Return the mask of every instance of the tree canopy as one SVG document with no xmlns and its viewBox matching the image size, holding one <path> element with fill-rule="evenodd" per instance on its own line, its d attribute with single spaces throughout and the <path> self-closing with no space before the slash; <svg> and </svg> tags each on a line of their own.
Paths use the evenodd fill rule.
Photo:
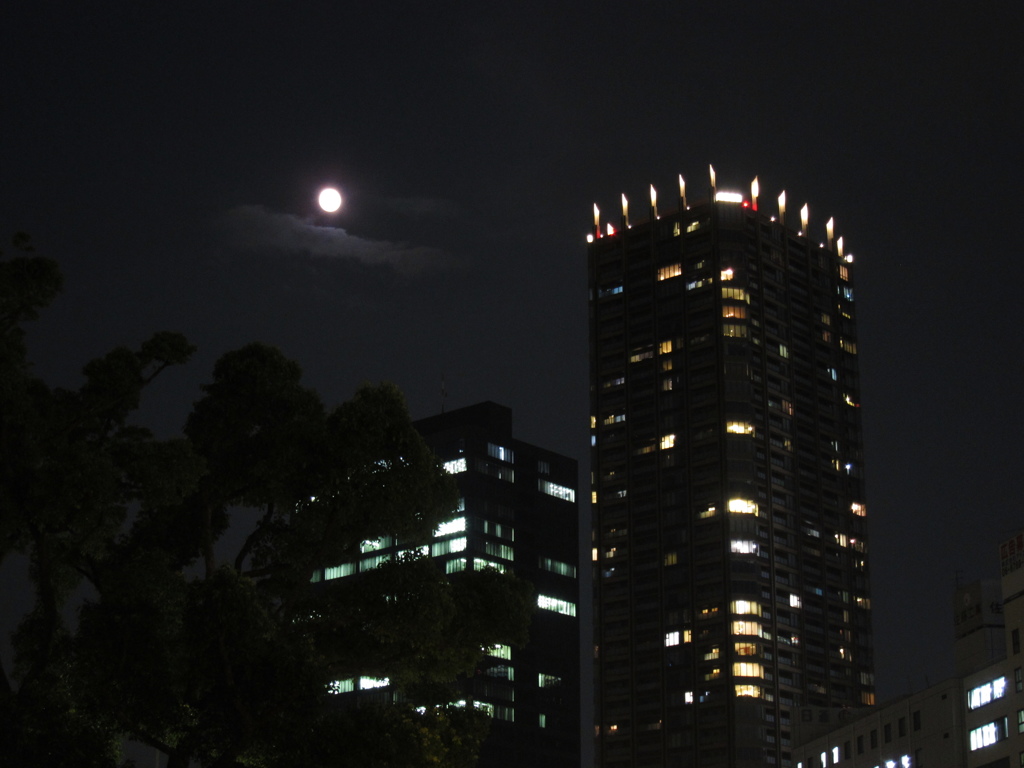
<svg viewBox="0 0 1024 768">
<path fill-rule="evenodd" d="M 180 334 L 157 333 L 134 349 L 119 348 L 85 365 L 79 389 L 51 388 L 32 374 L 23 327 L 58 295 L 62 278 L 55 262 L 31 254 L 26 237 L 17 237 L 15 258 L 0 258 L 0 562 L 19 554 L 25 561 L 35 600 L 12 637 L 14 668 L 0 668 L 0 751 L 16 764 L 117 766 L 123 739 L 137 740 L 166 754 L 169 766 L 316 766 L 473 765 L 487 716 L 453 705 L 453 679 L 472 668 L 487 647 L 525 642 L 531 589 L 513 577 L 487 570 L 446 576 L 416 548 L 456 509 L 457 489 L 411 423 L 402 395 L 393 385 L 363 385 L 351 400 L 330 409 L 302 382 L 299 366 L 274 348 L 257 342 L 221 356 L 178 438 L 160 440 L 136 420 L 144 388 L 167 367 L 186 363 L 194 349 Z M 357 557 L 361 542 L 384 536 L 409 543 L 408 552 L 355 579 L 317 585 L 313 574 Z M 387 677 L 400 695 L 388 706 L 339 706 L 330 682 L 361 675 Z"/>
</svg>

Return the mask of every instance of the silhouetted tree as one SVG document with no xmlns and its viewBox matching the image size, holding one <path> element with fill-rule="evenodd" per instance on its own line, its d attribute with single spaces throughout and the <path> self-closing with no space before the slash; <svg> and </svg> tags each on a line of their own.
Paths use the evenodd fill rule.
<svg viewBox="0 0 1024 768">
<path fill-rule="evenodd" d="M 457 488 L 412 426 L 402 395 L 391 385 L 363 386 L 350 401 L 328 411 L 315 392 L 302 386 L 300 368 L 272 347 L 255 343 L 222 356 L 178 439 L 161 441 L 130 421 L 145 386 L 167 366 L 185 362 L 193 350 L 179 334 L 157 334 L 135 351 L 120 348 L 84 367 L 85 382 L 78 391 L 52 390 L 30 374 L 22 329 L 59 291 L 60 275 L 53 261 L 23 255 L 0 263 L 0 504 L 0 559 L 15 552 L 28 556 L 36 603 L 14 634 L 15 669 L 0 671 L 0 731 L 10 756 L 24 764 L 114 766 L 122 738 L 136 739 L 168 755 L 169 766 L 304 765 L 471 766 L 486 729 L 486 716 L 451 704 L 454 677 L 473 668 L 484 649 L 497 643 L 523 644 L 530 608 L 530 587 L 515 578 L 487 570 L 446 577 L 419 548 L 456 508 Z M 367 573 L 327 585 L 312 582 L 319 569 L 356 559 L 362 542 L 386 536 L 401 540 L 407 552 Z M 388 706 L 341 707 L 329 691 L 332 681 L 363 675 L 389 678 L 404 700 Z M 62 620 L 73 592 L 87 584 L 73 629 Z"/>
</svg>

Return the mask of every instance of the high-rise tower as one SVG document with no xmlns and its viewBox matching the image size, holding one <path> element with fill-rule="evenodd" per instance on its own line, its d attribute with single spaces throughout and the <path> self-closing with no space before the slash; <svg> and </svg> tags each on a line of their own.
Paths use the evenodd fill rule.
<svg viewBox="0 0 1024 768">
<path fill-rule="evenodd" d="M 717 191 L 713 173 L 709 200 L 687 206 L 681 178 L 678 211 L 658 217 L 653 187 L 647 220 L 629 225 L 625 197 L 619 226 L 602 231 L 597 209 L 589 254 L 597 755 L 601 768 L 791 765 L 791 728 L 800 708 L 872 705 L 874 694 L 852 260 L 827 223 L 823 242 L 808 236 L 807 208 L 787 214 L 783 192 L 775 216 L 758 209 L 756 180 L 749 195 Z"/>
</svg>

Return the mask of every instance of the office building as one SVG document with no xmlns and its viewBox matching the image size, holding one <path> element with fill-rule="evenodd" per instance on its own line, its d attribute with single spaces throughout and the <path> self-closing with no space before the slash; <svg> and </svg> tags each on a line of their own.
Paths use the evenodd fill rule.
<svg viewBox="0 0 1024 768">
<path fill-rule="evenodd" d="M 578 462 L 513 438 L 511 410 L 489 401 L 417 421 L 415 426 L 458 483 L 461 496 L 459 509 L 435 531 L 428 552 L 447 574 L 488 567 L 513 572 L 534 585 L 537 608 L 533 616 L 526 647 L 492 647 L 473 674 L 458 682 L 465 702 L 492 715 L 491 731 L 480 752 L 479 768 L 537 768 L 575 766 L 580 762 L 580 690 L 578 552 L 579 519 L 576 495 Z M 389 539 L 363 542 L 361 561 L 325 570 L 323 579 L 342 578 L 372 568 L 402 548 L 402 543 Z M 384 680 L 361 678 L 338 682 L 339 692 L 364 699 L 390 700 L 395 694 Z"/>
<path fill-rule="evenodd" d="M 593 538 L 595 574 L 596 761 L 601 768 L 793 766 L 793 728 L 799 707 L 857 707 L 874 704 L 874 692 L 853 265 L 830 221 L 811 236 L 808 209 L 786 212 L 784 192 L 769 213 L 759 199 L 756 179 L 749 195 L 716 189 L 713 170 L 708 199 L 688 204 L 681 178 L 677 210 L 659 215 L 653 186 L 643 221 L 630 222 L 625 196 L 621 218 L 606 227 L 597 208 L 589 248 Z"/>
<path fill-rule="evenodd" d="M 796 734 L 798 746 L 793 750 L 797 768 L 1007 768 L 1024 765 L 1024 656 L 1021 645 L 1021 631 L 1024 626 L 1024 533 L 1018 533 L 999 543 L 1001 582 L 982 581 L 958 587 L 953 601 L 955 678 L 869 710 L 811 713 L 802 719 L 810 725 Z M 822 721 L 837 724 L 825 734 L 813 733 L 817 713 Z"/>
</svg>

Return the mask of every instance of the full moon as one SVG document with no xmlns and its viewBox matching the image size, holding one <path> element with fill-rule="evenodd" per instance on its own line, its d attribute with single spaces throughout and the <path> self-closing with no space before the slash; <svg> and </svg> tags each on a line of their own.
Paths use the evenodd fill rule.
<svg viewBox="0 0 1024 768">
<path fill-rule="evenodd" d="M 340 193 L 335 188 L 325 188 L 320 192 L 318 201 L 322 210 L 331 213 L 336 212 L 341 207 L 342 201 Z"/>
</svg>

